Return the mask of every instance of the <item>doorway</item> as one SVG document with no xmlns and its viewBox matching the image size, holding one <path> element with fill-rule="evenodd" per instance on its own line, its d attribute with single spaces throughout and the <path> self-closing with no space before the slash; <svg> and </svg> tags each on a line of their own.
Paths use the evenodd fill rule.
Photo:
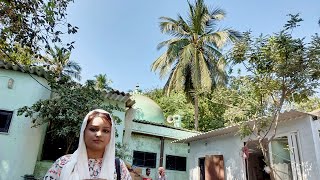
<svg viewBox="0 0 320 180">
<path fill-rule="evenodd" d="M 224 160 L 223 155 L 207 155 L 204 157 L 199 158 L 198 162 L 200 171 L 199 178 L 201 180 L 223 180 L 225 179 L 224 172 Z"/>
<path fill-rule="evenodd" d="M 200 180 L 205 180 L 205 158 L 203 157 L 201 158 L 199 158 L 199 163 L 198 166 L 199 164 L 200 174 Z"/>
<path fill-rule="evenodd" d="M 264 168 L 266 165 L 264 161 L 264 158 L 261 150 L 259 147 L 258 141 L 250 141 L 247 146 L 249 150 L 249 156 L 247 160 L 246 161 L 246 172 L 247 180 L 270 180 L 270 175 L 264 171 Z"/>
</svg>

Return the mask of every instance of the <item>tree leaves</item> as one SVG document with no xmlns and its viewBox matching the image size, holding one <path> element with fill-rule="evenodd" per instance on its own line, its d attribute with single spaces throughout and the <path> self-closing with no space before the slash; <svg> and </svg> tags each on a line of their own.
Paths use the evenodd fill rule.
<svg viewBox="0 0 320 180">
<path fill-rule="evenodd" d="M 57 43 L 62 43 L 61 35 L 65 32 L 72 34 L 76 33 L 79 27 L 73 26 L 67 22 L 66 15 L 67 6 L 74 0 L 30 0 L 26 1 L 0 1 L 0 48 L 9 52 L 14 52 L 13 47 L 14 44 L 19 43 L 23 47 L 27 47 L 30 51 L 32 55 L 40 55 L 44 51 L 50 49 L 51 45 Z M 74 48 L 71 43 L 65 48 L 70 50 Z"/>
</svg>

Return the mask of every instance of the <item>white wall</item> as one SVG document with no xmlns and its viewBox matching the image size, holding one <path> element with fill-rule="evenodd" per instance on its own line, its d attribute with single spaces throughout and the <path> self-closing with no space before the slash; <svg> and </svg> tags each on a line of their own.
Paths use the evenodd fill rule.
<svg viewBox="0 0 320 180">
<path fill-rule="evenodd" d="M 312 120 L 311 116 L 306 116 L 298 118 L 288 121 L 279 123 L 279 127 L 277 132 L 277 136 L 287 136 L 292 132 L 297 132 L 298 134 L 298 140 L 299 144 L 301 161 L 304 165 L 303 167 L 303 171 L 307 176 L 308 174 L 308 180 L 315 180 L 319 179 L 320 174 L 319 171 L 319 166 L 317 160 L 318 158 L 319 160 L 319 153 L 315 153 L 317 152 L 315 141 L 318 138 L 315 135 L 313 124 L 313 120 Z"/>
<path fill-rule="evenodd" d="M 315 150 L 317 158 L 317 162 L 318 168 L 316 171 L 320 172 L 320 120 L 318 117 L 318 120 L 312 121 L 312 127 L 313 135 L 315 146 Z"/>
<path fill-rule="evenodd" d="M 188 157 L 190 174 L 189 179 L 192 180 L 198 180 L 200 172 L 199 173 L 198 159 L 207 155 L 223 155 L 224 159 L 225 174 L 225 178 L 229 180 L 238 180 L 243 179 L 245 167 L 244 169 L 243 161 L 241 155 L 241 149 L 243 146 L 243 144 L 239 137 L 238 137 L 231 134 L 229 135 L 216 137 L 190 143 L 190 152 Z"/>
<path fill-rule="evenodd" d="M 220 136 L 194 142 L 190 143 L 189 165 L 190 175 L 190 180 L 198 180 L 199 175 L 198 158 L 203 157 L 206 155 L 224 155 L 225 173 L 225 178 L 229 180 L 241 179 L 245 178 L 245 166 L 242 159 L 241 154 L 241 149 L 245 140 L 241 140 L 240 137 L 229 134 L 228 135 Z M 300 152 L 301 161 L 304 165 L 303 166 L 303 172 L 308 180 L 315 180 L 319 179 L 320 175 L 320 140 L 319 136 L 320 124 L 319 120 L 314 121 L 311 116 L 306 116 L 298 118 L 288 121 L 279 123 L 279 125 L 276 136 L 280 137 L 283 136 L 289 136 L 290 133 L 294 132 L 298 132 L 298 137 Z"/>
<path fill-rule="evenodd" d="M 195 132 L 190 131 L 175 129 L 166 127 L 158 126 L 150 124 L 135 122 L 133 122 L 132 125 L 132 131 L 144 134 L 148 134 L 150 135 L 164 137 L 174 139 L 180 139 L 192 136 L 198 134 Z"/>
<path fill-rule="evenodd" d="M 3 180 L 11 179 L 18 180 L 23 178 L 21 176 L 28 174 L 33 174 L 34 169 L 38 154 L 42 145 L 41 143 L 45 128 L 44 127 L 38 128 L 31 128 L 32 124 L 30 119 L 23 116 L 17 116 L 17 110 L 25 105 L 30 106 L 40 99 L 46 99 L 50 97 L 50 91 L 44 88 L 29 76 L 28 74 L 20 72 L 0 69 L 0 109 L 5 110 L 14 111 L 8 133 L 0 133 L 0 179 Z M 7 82 L 9 78 L 15 79 L 13 89 L 7 89 Z M 46 85 L 46 81 L 42 78 L 32 75 L 35 78 L 43 84 Z"/>
</svg>

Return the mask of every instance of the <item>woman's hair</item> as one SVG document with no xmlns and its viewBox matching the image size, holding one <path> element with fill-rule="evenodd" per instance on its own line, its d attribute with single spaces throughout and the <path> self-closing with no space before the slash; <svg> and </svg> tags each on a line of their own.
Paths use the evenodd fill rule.
<svg viewBox="0 0 320 180">
<path fill-rule="evenodd" d="M 158 169 L 158 173 L 161 174 L 161 172 L 163 172 L 165 170 L 164 167 L 159 167 Z"/>
<path fill-rule="evenodd" d="M 88 117 L 87 124 L 94 119 L 94 118 L 99 117 L 108 122 L 112 125 L 111 118 L 109 114 L 95 111 Z"/>
</svg>

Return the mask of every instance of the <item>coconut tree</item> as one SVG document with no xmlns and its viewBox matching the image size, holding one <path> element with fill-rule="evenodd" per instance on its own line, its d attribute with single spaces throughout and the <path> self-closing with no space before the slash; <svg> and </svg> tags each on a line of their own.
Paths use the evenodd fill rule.
<svg viewBox="0 0 320 180">
<path fill-rule="evenodd" d="M 73 77 L 78 80 L 82 79 L 81 78 L 80 73 L 81 75 L 81 68 L 79 64 L 77 62 L 70 60 L 70 55 L 71 55 L 70 51 L 66 50 L 66 49 L 55 46 L 54 49 L 49 49 L 47 53 L 49 56 L 50 57 L 46 58 L 46 62 L 48 65 L 49 69 L 56 73 L 58 76 L 65 75 L 72 77 Z"/>
<path fill-rule="evenodd" d="M 197 92 L 200 90 L 210 90 L 220 84 L 226 83 L 225 62 L 221 51 L 224 46 L 230 42 L 234 42 L 240 38 L 240 33 L 234 30 L 228 28 L 220 29 L 217 27 L 217 23 L 222 20 L 223 20 L 226 14 L 225 11 L 219 8 L 211 9 L 205 4 L 203 0 L 197 0 L 193 5 L 188 1 L 189 8 L 188 13 L 188 17 L 184 19 L 180 14 L 175 20 L 169 17 L 160 17 L 160 28 L 162 33 L 172 36 L 171 39 L 159 43 L 158 48 L 159 49 L 166 47 L 166 51 L 154 61 L 151 67 L 151 71 L 158 72 L 161 79 L 168 77 L 168 79 L 164 87 L 164 92 L 168 95 L 175 90 L 183 90 L 193 103 L 195 112 L 195 129 L 198 130 L 198 97 Z"/>
<path fill-rule="evenodd" d="M 101 90 L 105 90 L 106 88 L 107 90 L 111 87 L 108 86 L 112 83 L 112 80 L 108 79 L 106 74 L 100 74 L 93 76 L 96 78 L 95 83 L 96 88 Z"/>
</svg>

